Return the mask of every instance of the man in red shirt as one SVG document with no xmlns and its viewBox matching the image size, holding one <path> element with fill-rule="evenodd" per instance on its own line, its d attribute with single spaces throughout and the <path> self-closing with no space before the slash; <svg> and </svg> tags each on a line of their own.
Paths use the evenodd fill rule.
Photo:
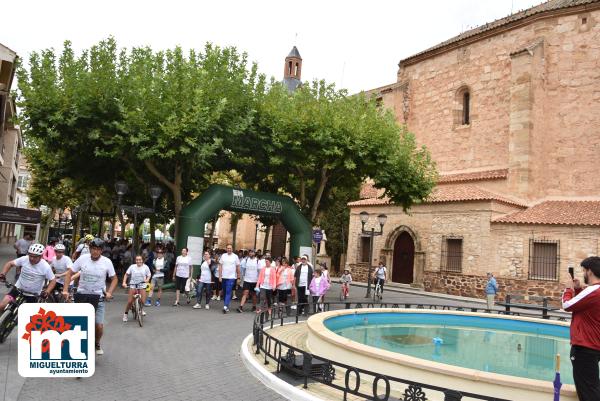
<svg viewBox="0 0 600 401">
<path fill-rule="evenodd" d="M 575 279 L 567 285 L 562 299 L 563 309 L 572 313 L 572 320 L 570 328 L 571 346 L 570 358 L 572 363 L 574 380 L 578 396 L 580 401 L 600 401 L 600 378 L 599 373 L 600 351 L 600 257 L 595 256 L 586 258 L 581 262 L 584 272 L 584 281 L 587 286 L 583 289 L 579 280 Z"/>
</svg>

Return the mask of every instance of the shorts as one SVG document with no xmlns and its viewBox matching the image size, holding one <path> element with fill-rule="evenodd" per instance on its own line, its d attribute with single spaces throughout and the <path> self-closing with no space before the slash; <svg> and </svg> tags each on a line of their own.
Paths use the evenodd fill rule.
<svg viewBox="0 0 600 401">
<path fill-rule="evenodd" d="M 162 288 L 162 287 L 164 284 L 164 277 L 152 277 L 151 283 L 153 287 Z"/>
<path fill-rule="evenodd" d="M 288 296 L 291 294 L 291 289 L 278 289 L 278 302 L 282 303 L 286 303 L 287 301 Z"/>
<path fill-rule="evenodd" d="M 13 300 L 16 299 L 20 292 L 17 288 L 13 286 L 9 292 L 8 291 L 7 296 L 11 297 Z M 38 298 L 34 296 L 30 296 L 24 295 L 23 296 L 25 300 L 24 303 L 36 303 L 38 302 Z"/>
<path fill-rule="evenodd" d="M 88 294 L 76 293 L 74 296 L 74 302 L 77 303 L 87 303 L 91 304 L 97 311 L 101 297 L 100 295 L 94 294 Z"/>
<path fill-rule="evenodd" d="M 98 302 L 98 306 L 95 311 L 95 323 L 100 325 L 104 323 L 105 309 L 105 303 L 104 299 L 102 299 Z"/>
<path fill-rule="evenodd" d="M 253 292 L 255 291 L 256 283 L 257 282 L 248 282 L 244 281 L 243 286 L 243 290 L 249 290 L 247 291 Z"/>
<path fill-rule="evenodd" d="M 175 289 L 180 291 L 181 292 L 185 292 L 186 288 L 186 284 L 188 279 L 187 277 L 182 277 L 176 276 L 175 287 Z"/>
</svg>

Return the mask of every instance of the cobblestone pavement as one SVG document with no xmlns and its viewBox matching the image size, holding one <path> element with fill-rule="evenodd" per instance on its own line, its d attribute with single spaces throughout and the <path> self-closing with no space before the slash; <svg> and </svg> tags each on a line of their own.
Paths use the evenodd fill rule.
<svg viewBox="0 0 600 401">
<path fill-rule="evenodd" d="M 123 290 L 118 290 L 114 301 L 107 303 L 105 333 L 102 344 L 106 354 L 97 358 L 95 375 L 91 378 L 77 379 L 45 379 L 35 378 L 23 379 L 17 374 L 16 339 L 14 332 L 5 344 L 0 345 L 0 397 L 6 401 L 49 400 L 118 400 L 131 399 L 154 400 L 282 400 L 280 396 L 264 386 L 247 371 L 239 355 L 242 339 L 251 332 L 253 313 L 238 314 L 233 309 L 238 306 L 237 300 L 232 302 L 231 312 L 225 316 L 222 312 L 222 302 L 214 301 L 211 310 L 193 310 L 190 304 L 175 308 L 171 306 L 175 294 L 171 292 L 164 294 L 162 307 L 147 308 L 148 314 L 142 329 L 133 321 L 124 324 L 121 320 L 126 297 Z M 429 298 L 425 295 L 417 295 L 385 291 L 384 300 L 390 302 L 433 303 L 438 304 L 469 305 L 465 302 Z M 351 301 L 364 301 L 365 288 L 353 287 L 351 291 Z M 326 299 L 334 302 L 339 295 L 339 286 L 334 284 Z M 4 264 L 13 254 L 0 246 L 0 262 Z M 0 285 L 0 294 L 6 293 L 6 289 Z"/>
</svg>

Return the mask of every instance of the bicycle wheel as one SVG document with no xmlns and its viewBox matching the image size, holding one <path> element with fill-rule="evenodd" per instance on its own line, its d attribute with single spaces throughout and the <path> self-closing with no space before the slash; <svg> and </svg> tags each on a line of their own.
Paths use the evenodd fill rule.
<svg viewBox="0 0 600 401">
<path fill-rule="evenodd" d="M 134 298 L 133 303 L 131 307 L 131 309 L 134 321 L 135 320 L 137 320 L 137 298 Z"/>
<path fill-rule="evenodd" d="M 137 316 L 137 320 L 141 328 L 143 325 L 143 313 L 142 307 L 143 309 L 141 297 L 138 297 L 136 301 L 136 307 L 137 311 L 136 312 Z"/>
<path fill-rule="evenodd" d="M 6 339 L 9 335 L 11 333 L 12 329 L 15 325 L 13 322 L 13 314 L 12 307 L 4 311 L 0 317 L 0 343 L 4 343 Z"/>
<path fill-rule="evenodd" d="M 374 290 L 373 293 L 373 302 L 376 302 L 378 296 L 377 291 L 378 293 L 378 285 L 376 285 Z"/>
</svg>

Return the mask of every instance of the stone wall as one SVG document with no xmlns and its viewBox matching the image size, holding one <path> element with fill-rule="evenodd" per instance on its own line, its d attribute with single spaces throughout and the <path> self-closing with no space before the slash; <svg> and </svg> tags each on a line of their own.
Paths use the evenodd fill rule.
<svg viewBox="0 0 600 401">
<path fill-rule="evenodd" d="M 510 167 L 509 180 L 480 183 L 485 187 L 491 184 L 507 194 L 531 200 L 546 196 L 592 196 L 600 185 L 600 177 L 593 162 L 600 144 L 600 25 L 600 11 L 596 9 L 584 13 L 541 18 L 506 32 L 409 64 L 402 65 L 398 72 L 397 83 L 369 91 L 381 97 L 384 105 L 395 113 L 397 120 L 414 133 L 419 143 L 427 146 L 442 173 L 502 167 Z M 471 123 L 462 126 L 456 118 L 461 107 L 459 94 L 466 88 L 470 89 Z"/>
<path fill-rule="evenodd" d="M 485 287 L 487 283 L 487 276 L 466 275 L 451 273 L 426 271 L 425 274 L 424 284 L 425 290 L 435 292 L 468 297 L 485 298 Z M 497 300 L 503 301 L 507 294 L 550 297 L 549 303 L 553 305 L 559 305 L 561 296 L 560 285 L 555 281 L 524 280 L 496 277 L 499 288 L 498 293 Z M 529 301 L 518 300 L 519 304 L 520 303 Z"/>
</svg>

